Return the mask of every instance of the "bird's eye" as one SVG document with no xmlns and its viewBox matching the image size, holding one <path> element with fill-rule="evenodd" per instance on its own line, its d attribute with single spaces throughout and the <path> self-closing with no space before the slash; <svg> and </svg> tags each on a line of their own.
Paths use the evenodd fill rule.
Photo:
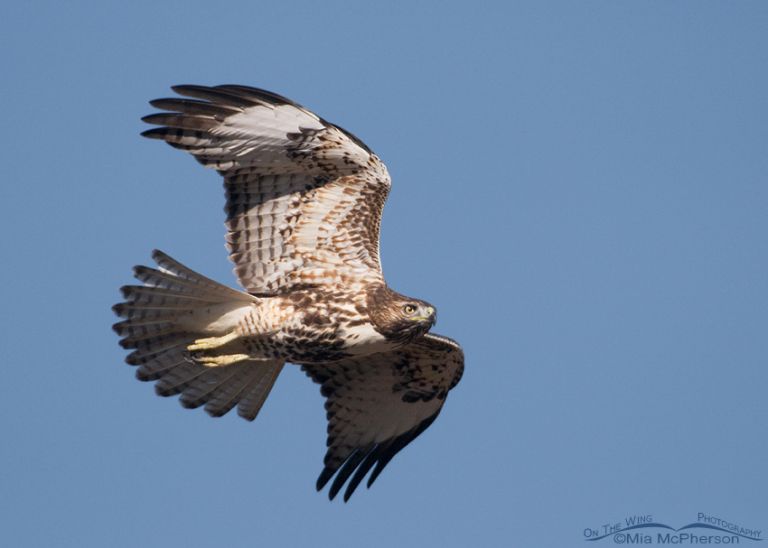
<svg viewBox="0 0 768 548">
<path fill-rule="evenodd" d="M 416 312 L 416 306 L 412 304 L 406 304 L 403 308 L 404 313 L 408 315 L 410 315 Z"/>
</svg>

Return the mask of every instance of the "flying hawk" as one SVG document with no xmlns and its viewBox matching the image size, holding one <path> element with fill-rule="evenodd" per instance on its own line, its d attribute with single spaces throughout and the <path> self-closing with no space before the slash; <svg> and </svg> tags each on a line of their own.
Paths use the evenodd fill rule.
<svg viewBox="0 0 768 548">
<path fill-rule="evenodd" d="M 214 168 L 223 176 L 226 195 L 226 241 L 237 279 L 246 291 L 232 289 L 200 275 L 158 250 L 152 254 L 158 267 L 135 266 L 135 277 L 144 284 L 122 287 L 124 301 L 113 308 L 123 320 L 113 326 L 124 348 L 133 349 L 126 359 L 142 381 L 157 381 L 156 392 L 163 396 L 179 394 L 183 407 L 203 407 L 212 416 L 222 416 L 236 406 L 240 417 L 254 420 L 286 361 L 300 366 L 313 381 L 320 384 L 328 420 L 327 454 L 316 486 L 319 491 L 334 477 L 328 496 L 333 499 L 346 482 L 345 502 L 370 470 L 369 487 L 392 458 L 436 419 L 450 390 L 460 381 L 464 362 L 462 348 L 452 339 L 429 333 L 436 319 L 436 309 L 425 301 L 401 295 L 386 286 L 379 257 L 379 230 L 383 206 L 390 189 L 390 178 L 384 164 L 360 139 L 286 98 L 264 90 L 236 85 L 208 86 L 184 85 L 171 88 L 182 97 L 153 100 L 150 104 L 163 111 L 142 118 L 157 127 L 141 134 L 191 153 L 204 166 Z"/>
</svg>

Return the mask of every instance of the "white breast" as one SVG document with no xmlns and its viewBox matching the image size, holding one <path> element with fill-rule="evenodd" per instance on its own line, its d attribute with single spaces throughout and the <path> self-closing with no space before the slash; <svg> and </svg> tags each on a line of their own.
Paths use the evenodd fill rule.
<svg viewBox="0 0 768 548">
<path fill-rule="evenodd" d="M 373 325 L 369 323 L 363 324 L 345 329 L 343 337 L 346 342 L 346 349 L 353 354 L 367 354 L 389 350 L 393 347 L 393 344 L 385 339 L 383 335 L 374 329 Z"/>
</svg>

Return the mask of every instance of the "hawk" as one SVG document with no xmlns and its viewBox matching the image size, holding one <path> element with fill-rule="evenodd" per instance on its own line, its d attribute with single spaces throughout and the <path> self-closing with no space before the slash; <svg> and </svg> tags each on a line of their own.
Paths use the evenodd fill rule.
<svg viewBox="0 0 768 548">
<path fill-rule="evenodd" d="M 203 407 L 211 416 L 222 416 L 234 408 L 245 419 L 254 421 L 285 363 L 297 364 L 321 388 L 328 421 L 327 453 L 317 483 L 318 492 L 333 478 L 328 495 L 332 500 L 345 485 L 345 502 L 369 472 L 368 488 L 394 456 L 435 421 L 450 390 L 460 381 L 464 362 L 462 349 L 455 341 L 429 332 L 436 319 L 435 307 L 424 301 L 397 293 L 385 284 L 379 254 L 379 232 L 383 206 L 390 189 L 390 178 L 384 164 L 360 139 L 290 100 L 266 90 L 236 85 L 206 86 L 184 85 L 171 88 L 181 97 L 158 99 L 149 103 L 162 111 L 142 118 L 156 127 L 141 134 L 191 153 L 204 166 L 216 169 L 223 177 L 226 196 L 226 242 L 242 292 L 220 284 L 201 275 L 156 249 L 151 256 L 158 267 L 135 266 L 134 275 L 143 284 L 121 287 L 124 301 L 113 308 L 123 320 L 113 326 L 124 348 L 133 350 L 126 358 L 142 381 L 156 381 L 156 392 L 163 397 L 178 394 L 183 407 Z"/>
</svg>

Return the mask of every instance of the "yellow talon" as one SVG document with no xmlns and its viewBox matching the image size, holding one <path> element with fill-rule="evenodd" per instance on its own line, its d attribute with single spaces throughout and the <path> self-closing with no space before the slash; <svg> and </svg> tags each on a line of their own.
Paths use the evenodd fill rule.
<svg viewBox="0 0 768 548">
<path fill-rule="evenodd" d="M 187 346 L 187 350 L 192 351 L 208 350 L 218 348 L 239 337 L 239 335 L 235 330 L 223 336 L 204 338 L 195 340 L 193 344 Z"/>
</svg>

